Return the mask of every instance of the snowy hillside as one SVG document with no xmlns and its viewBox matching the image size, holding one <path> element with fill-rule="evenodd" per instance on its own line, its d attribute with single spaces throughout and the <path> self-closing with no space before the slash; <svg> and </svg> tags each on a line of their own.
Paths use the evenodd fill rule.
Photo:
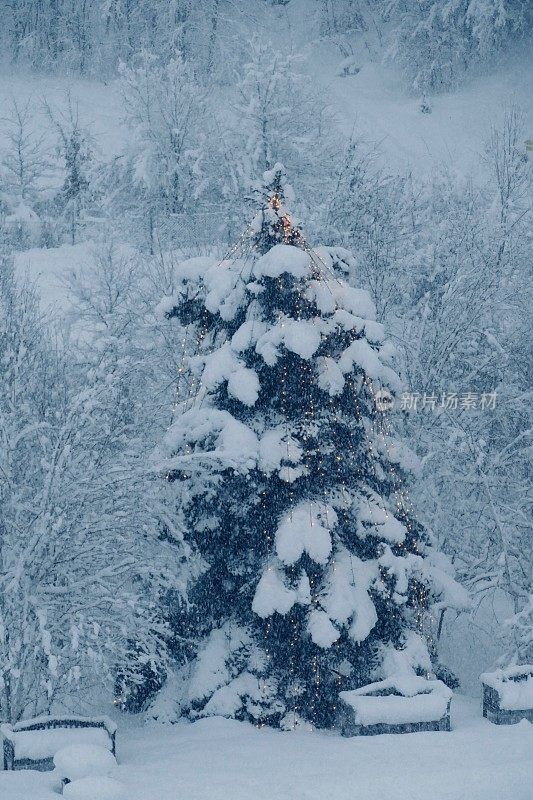
<svg viewBox="0 0 533 800">
<path fill-rule="evenodd" d="M 29 103 L 35 114 L 35 120 L 39 133 L 45 133 L 48 145 L 53 145 L 53 132 L 44 108 L 44 102 L 64 110 L 68 92 L 79 106 L 83 123 L 89 130 L 101 152 L 108 158 L 118 155 L 126 137 L 121 121 L 122 114 L 120 100 L 114 81 L 105 82 L 74 77 L 50 76 L 8 70 L 0 73 L 0 105 L 6 114 L 10 104 L 14 99 L 22 105 Z M 0 132 L 0 145 L 6 143 L 6 128 L 2 126 Z"/>
<path fill-rule="evenodd" d="M 514 102 L 525 110 L 527 130 L 533 131 L 533 104 L 531 100 L 531 87 L 533 80 L 533 56 L 525 54 L 522 59 L 494 74 L 470 79 L 466 85 L 455 91 L 441 94 L 431 100 L 432 112 L 428 114 L 420 114 L 420 99 L 406 95 L 391 69 L 371 63 L 364 64 L 356 76 L 337 77 L 330 64 L 328 78 L 324 83 L 330 100 L 346 131 L 359 128 L 369 140 L 378 143 L 385 155 L 388 168 L 392 170 L 411 171 L 418 177 L 426 177 L 436 170 L 445 169 L 467 176 L 472 174 L 479 179 L 479 157 L 492 125 L 496 124 L 507 104 Z M 313 75 L 322 74 L 323 62 L 310 69 Z"/>
<path fill-rule="evenodd" d="M 533 55 L 526 53 L 495 73 L 471 78 L 466 85 L 455 91 L 441 94 L 432 100 L 432 114 L 420 114 L 419 99 L 408 94 L 390 68 L 371 62 L 364 63 L 358 74 L 345 77 L 338 76 L 339 54 L 332 46 L 320 45 L 309 49 L 303 66 L 311 81 L 319 86 L 332 110 L 334 120 L 348 137 L 354 131 L 363 136 L 369 147 L 378 147 L 379 160 L 390 172 L 411 173 L 420 178 L 428 179 L 437 171 L 447 171 L 462 178 L 473 177 L 478 183 L 485 179 L 485 168 L 480 158 L 492 125 L 499 124 L 507 104 L 516 103 L 525 114 L 525 130 L 533 133 L 533 104 L 530 99 L 533 82 Z M 34 108 L 37 123 L 52 147 L 53 135 L 42 104 L 45 100 L 58 109 L 64 109 L 68 92 L 79 106 L 81 120 L 90 132 L 100 156 L 110 160 L 119 155 L 128 138 L 118 88 L 114 79 L 104 82 L 71 78 L 13 74 L 0 74 L 0 106 L 7 109 L 13 98 Z M 91 245 L 82 243 L 72 248 L 68 245 L 52 248 L 26 250 L 17 255 L 17 269 L 37 281 L 41 288 L 44 304 L 65 304 L 65 294 L 62 279 L 70 270 L 86 261 Z M 5 140 L 5 129 L 0 128 L 0 150 Z"/>
<path fill-rule="evenodd" d="M 436 169 L 458 170 L 465 175 L 479 175 L 479 157 L 492 125 L 499 123 L 506 105 L 515 103 L 524 110 L 527 134 L 533 137 L 533 104 L 531 100 L 531 87 L 533 83 L 533 54 L 526 52 L 516 55 L 509 64 L 490 74 L 469 78 L 465 85 L 455 91 L 443 93 L 432 99 L 432 114 L 420 114 L 420 99 L 409 95 L 392 69 L 371 61 L 363 62 L 359 74 L 343 77 L 337 75 L 342 57 L 333 47 L 322 44 L 308 49 L 302 66 L 313 84 L 319 86 L 346 135 L 359 130 L 371 144 L 379 145 L 389 171 L 413 171 L 416 176 L 427 177 Z M 104 82 L 69 78 L 22 75 L 0 73 L 0 106 L 6 108 L 13 97 L 23 103 L 30 99 L 43 126 L 47 127 L 46 117 L 40 105 L 43 99 L 61 108 L 67 91 L 78 101 L 83 122 L 89 129 L 99 150 L 107 159 L 118 155 L 128 136 L 123 123 L 120 98 L 114 79 Z"/>
</svg>

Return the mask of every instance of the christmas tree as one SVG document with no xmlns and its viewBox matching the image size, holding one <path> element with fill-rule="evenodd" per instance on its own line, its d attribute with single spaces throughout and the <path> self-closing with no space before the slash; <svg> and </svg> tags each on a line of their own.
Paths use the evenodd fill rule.
<svg viewBox="0 0 533 800">
<path fill-rule="evenodd" d="M 190 672 L 185 708 L 191 717 L 219 714 L 285 727 L 304 723 L 333 726 L 339 690 L 354 688 L 401 669 L 424 675 L 433 669 L 427 644 L 428 614 L 432 603 L 444 604 L 457 587 L 413 515 L 403 486 L 410 466 L 410 452 L 391 437 L 383 405 L 401 389 L 382 326 L 374 321 L 374 306 L 367 292 L 349 286 L 339 278 L 352 256 L 342 249 L 311 249 L 285 207 L 290 191 L 281 165 L 275 166 L 256 190 L 257 215 L 228 258 L 218 263 L 201 257 L 179 266 L 180 294 L 168 301 L 166 311 L 184 325 L 184 352 L 192 337 L 196 353 L 184 359 L 185 394 L 182 389 L 174 422 L 163 445 L 167 477 L 178 487 L 180 523 L 191 546 L 200 554 L 206 567 L 191 592 L 189 613 L 175 621 L 182 639 L 199 637 L 200 644 Z"/>
</svg>

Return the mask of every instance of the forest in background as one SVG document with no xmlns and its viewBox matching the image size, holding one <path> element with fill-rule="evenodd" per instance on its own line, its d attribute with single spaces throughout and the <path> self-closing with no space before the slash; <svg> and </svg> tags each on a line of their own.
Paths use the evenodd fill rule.
<svg viewBox="0 0 533 800">
<path fill-rule="evenodd" d="M 438 2 L 409 3 L 255 2 L 12 2 L 3 2 L 2 51 L 6 70 L 31 70 L 117 81 L 128 135 L 124 151 L 110 159 L 80 120 L 74 95 L 58 107 L 45 102 L 46 132 L 36 122 L 34 105 L 14 101 L 1 111 L 4 140 L 0 178 L 1 284 L 2 440 L 0 497 L 2 501 L 3 586 L 18 587 L 1 609 L 3 630 L 23 630 L 29 617 L 39 653 L 3 641 L 10 658 L 7 672 L 23 673 L 15 716 L 33 705 L 36 711 L 97 670 L 114 680 L 116 662 L 128 663 L 135 676 L 156 664 L 168 670 L 170 654 L 161 646 L 166 625 L 153 598 L 171 591 L 178 607 L 201 567 L 187 548 L 175 518 L 173 489 L 149 462 L 170 421 L 182 355 L 187 346 L 180 326 L 157 311 L 162 297 L 173 296 L 175 264 L 185 257 L 222 254 L 239 239 L 250 218 L 250 196 L 263 172 L 281 160 L 295 189 L 291 208 L 311 241 L 351 249 L 355 259 L 346 265 L 346 280 L 369 291 L 397 349 L 396 366 L 411 397 L 396 419 L 419 461 L 411 495 L 418 514 L 472 596 L 469 611 L 442 611 L 434 621 L 435 637 L 464 643 L 473 637 L 491 662 L 532 661 L 531 412 L 531 170 L 521 109 L 510 103 L 487 136 L 470 175 L 456 176 L 443 169 L 424 182 L 383 163 L 378 145 L 355 131 L 347 138 L 326 95 L 316 90 L 307 68 L 314 47 L 328 45 L 338 54 L 339 74 L 350 80 L 365 60 L 384 60 L 400 70 L 405 90 L 420 98 L 420 113 L 430 113 L 434 95 L 457 88 L 473 74 L 497 68 L 497 61 L 532 35 L 532 10 L 528 2 Z M 75 265 L 68 283 L 74 311 L 66 324 L 45 319 L 33 288 L 17 284 L 12 266 L 13 252 L 93 241 L 91 267 Z M 131 633 L 143 630 L 145 636 L 132 653 Z M 493 407 L 481 407 L 481 398 L 496 393 Z M 295 15 L 309 19 L 293 36 Z M 64 648 L 59 668 L 54 647 L 58 640 Z M 80 649 L 87 655 L 86 674 L 79 666 Z"/>
</svg>

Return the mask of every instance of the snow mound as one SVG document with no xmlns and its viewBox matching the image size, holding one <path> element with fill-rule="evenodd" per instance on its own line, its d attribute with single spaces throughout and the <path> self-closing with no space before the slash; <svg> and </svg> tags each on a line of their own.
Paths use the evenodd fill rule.
<svg viewBox="0 0 533 800">
<path fill-rule="evenodd" d="M 264 255 L 258 259 L 254 267 L 254 275 L 256 278 L 265 277 L 278 278 L 284 273 L 288 273 L 297 278 L 304 278 L 309 274 L 310 260 L 309 255 L 299 248 L 288 245 L 279 244 L 274 246 Z"/>
<path fill-rule="evenodd" d="M 231 680 L 232 675 L 228 667 L 228 661 L 241 650 L 248 648 L 252 644 L 248 629 L 228 621 L 221 628 L 213 630 L 200 650 L 194 665 L 188 687 L 188 700 L 192 701 L 207 697 Z"/>
<path fill-rule="evenodd" d="M 398 724 L 439 721 L 446 713 L 447 701 L 437 695 L 431 694 L 423 694 L 408 698 L 401 696 L 391 695 L 380 697 L 367 696 L 361 697 L 351 697 L 351 692 L 342 692 L 342 699 L 354 709 L 357 724 L 365 725 L 386 724 Z"/>
<path fill-rule="evenodd" d="M 377 352 L 371 347 L 366 339 L 358 339 L 353 342 L 345 349 L 340 358 L 338 363 L 340 369 L 343 374 L 349 374 L 357 367 L 364 371 L 368 377 L 379 382 L 397 391 L 401 391 L 401 383 L 396 373 L 390 368 L 383 364 Z"/>
<path fill-rule="evenodd" d="M 519 711 L 533 708 L 533 665 L 521 665 L 498 670 L 490 673 L 484 673 L 479 677 L 483 683 L 497 691 L 500 699 L 500 708 L 507 710 Z"/>
<path fill-rule="evenodd" d="M 319 348 L 321 341 L 319 328 L 312 321 L 296 320 L 285 324 L 284 341 L 285 347 L 290 351 L 298 355 L 303 359 L 309 360 Z"/>
<path fill-rule="evenodd" d="M 60 749 L 54 756 L 54 764 L 57 774 L 61 777 L 73 781 L 93 775 L 107 775 L 117 764 L 115 757 L 107 748 L 98 745 L 78 744 L 72 744 Z"/>
<path fill-rule="evenodd" d="M 282 428 L 275 428 L 265 432 L 259 441 L 259 458 L 258 465 L 261 470 L 267 474 L 277 471 L 280 478 L 288 482 L 292 482 L 304 472 L 303 467 L 298 467 L 303 455 L 303 451 L 300 443 Z"/>
<path fill-rule="evenodd" d="M 438 721 L 445 715 L 453 692 L 440 680 L 429 680 L 413 675 L 403 674 L 386 680 L 370 684 L 355 690 L 340 692 L 340 699 L 353 709 L 357 723 L 364 725 L 413 723 Z"/>
<path fill-rule="evenodd" d="M 289 565 L 295 564 L 302 556 L 306 552 L 312 560 L 319 564 L 326 564 L 332 548 L 330 529 L 337 524 L 337 515 L 331 506 L 323 503 L 311 501 L 304 501 L 289 512 L 282 520 L 276 533 L 276 547 L 277 555 L 284 564 Z"/>
<path fill-rule="evenodd" d="M 350 620 L 349 635 L 352 640 L 359 643 L 365 640 L 378 621 L 376 609 L 369 593 L 369 588 L 378 576 L 375 564 L 363 561 L 342 548 L 337 553 L 329 575 L 328 584 L 321 598 L 322 604 L 330 619 L 342 625 L 346 625 Z"/>
<path fill-rule="evenodd" d="M 110 741 L 107 731 L 101 728 L 54 728 L 43 730 L 12 732 L 7 730 L 7 726 L 2 726 L 2 732 L 14 742 L 17 759 L 41 760 L 53 757 L 58 751 L 75 742 L 109 749 Z"/>
<path fill-rule="evenodd" d="M 326 613 L 319 609 L 313 609 L 309 615 L 308 622 L 308 628 L 312 641 L 318 646 L 324 649 L 330 648 L 334 642 L 340 638 L 340 631 L 334 626 Z"/>
<path fill-rule="evenodd" d="M 211 391 L 226 380 L 228 394 L 239 400 L 244 404 L 250 406 L 254 405 L 258 397 L 260 387 L 258 377 L 255 371 L 244 366 L 243 362 L 238 359 L 228 343 L 206 358 L 190 358 L 190 364 L 194 370 L 194 365 L 203 362 L 205 364 L 202 374 L 202 384 Z"/>
<path fill-rule="evenodd" d="M 309 605 L 311 601 L 310 585 L 307 574 L 303 570 L 296 589 L 290 589 L 285 585 L 282 574 L 275 566 L 269 566 L 263 573 L 256 589 L 252 606 L 253 611 L 262 618 L 266 618 L 277 612 L 284 615 L 290 611 L 294 604 Z"/>
<path fill-rule="evenodd" d="M 243 707 L 243 696 L 247 696 L 258 700 L 260 697 L 260 689 L 257 677 L 246 671 L 244 671 L 229 683 L 221 687 L 215 691 L 201 712 L 201 716 L 209 716 L 214 715 L 218 716 L 233 717 Z"/>
<path fill-rule="evenodd" d="M 208 459 L 244 472 L 256 467 L 259 442 L 251 429 L 237 420 L 228 412 L 210 408 L 194 408 L 183 413 L 169 429 L 164 438 L 162 446 L 163 454 L 169 456 L 165 462 L 165 469 L 182 469 L 194 463 Z M 186 450 L 199 444 L 203 445 L 197 453 Z"/>
<path fill-rule="evenodd" d="M 76 780 L 66 785 L 63 791 L 63 796 L 69 798 L 69 800 L 127 800 L 126 787 L 121 783 L 114 779 L 107 777 L 101 777 L 91 776 Z"/>
<path fill-rule="evenodd" d="M 252 605 L 252 611 L 262 618 L 266 618 L 277 612 L 282 615 L 288 613 L 297 600 L 297 592 L 287 587 L 286 587 L 282 577 L 279 571 L 273 567 L 268 567 L 263 574 L 257 586 Z"/>
<path fill-rule="evenodd" d="M 358 518 L 357 535 L 364 539 L 368 535 L 375 536 L 381 540 L 384 540 L 393 544 L 400 544 L 404 542 L 407 531 L 405 527 L 393 514 L 380 504 L 378 496 L 374 493 L 367 492 L 367 496 L 361 496 L 357 514 Z"/>
<path fill-rule="evenodd" d="M 413 673 L 402 672 L 380 681 L 375 682 L 346 693 L 355 696 L 368 696 L 378 692 L 392 691 L 401 696 L 408 698 L 417 696 L 421 694 L 428 694 L 435 693 L 447 700 L 451 699 L 453 694 L 452 690 L 439 680 L 429 680 Z"/>
</svg>

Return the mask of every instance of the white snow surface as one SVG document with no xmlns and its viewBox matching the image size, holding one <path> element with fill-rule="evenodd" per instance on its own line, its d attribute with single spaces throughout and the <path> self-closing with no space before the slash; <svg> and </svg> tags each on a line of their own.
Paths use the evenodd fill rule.
<svg viewBox="0 0 533 800">
<path fill-rule="evenodd" d="M 453 566 L 448 558 L 445 554 L 430 550 L 426 555 L 426 559 L 424 565 L 424 569 L 430 572 L 431 578 L 435 593 L 439 595 L 438 601 L 433 604 L 433 613 L 437 613 L 441 608 L 451 608 L 461 611 L 469 609 L 472 602 L 468 592 L 460 583 L 454 580 L 454 570 Z"/>
<path fill-rule="evenodd" d="M 533 708 L 533 665 L 521 665 L 498 670 L 491 673 L 483 673 L 480 677 L 481 681 L 498 692 L 500 699 L 500 708 L 507 710 L 523 710 Z"/>
<path fill-rule="evenodd" d="M 421 691 L 417 685 L 420 680 L 416 674 L 415 670 L 422 670 L 427 673 L 431 671 L 432 667 L 426 640 L 413 630 L 406 635 L 404 644 L 400 649 L 390 646 L 384 648 L 384 655 L 382 668 L 386 680 L 391 680 L 401 693 L 406 695 Z"/>
<path fill-rule="evenodd" d="M 308 254 L 299 248 L 288 245 L 279 244 L 272 248 L 258 260 L 254 265 L 253 273 L 256 278 L 267 277 L 276 278 L 285 273 L 290 274 L 297 278 L 302 278 L 307 277 L 310 266 L 310 258 Z"/>
<path fill-rule="evenodd" d="M 388 511 L 376 502 L 379 497 L 373 492 L 370 497 L 362 496 L 359 503 L 358 514 L 358 525 L 357 529 L 358 535 L 364 538 L 368 535 L 373 535 L 380 539 L 396 544 L 401 544 L 405 539 L 407 531 L 404 525 L 395 518 L 393 514 Z"/>
<path fill-rule="evenodd" d="M 332 547 L 330 529 L 334 527 L 337 521 L 337 515 L 331 506 L 320 502 L 310 501 L 303 501 L 288 513 L 282 520 L 276 532 L 276 547 L 277 555 L 284 564 L 289 565 L 295 564 L 305 552 L 317 563 L 322 565 L 327 562 Z"/>
<path fill-rule="evenodd" d="M 308 628 L 312 641 L 320 647 L 324 649 L 330 648 L 334 642 L 338 640 L 340 636 L 340 631 L 335 627 L 326 613 L 320 609 L 313 609 L 308 616 Z"/>
<path fill-rule="evenodd" d="M 259 468 L 267 474 L 277 471 L 280 477 L 288 482 L 302 473 L 302 468 L 295 470 L 295 465 L 299 464 L 303 454 L 302 448 L 299 442 L 287 433 L 285 427 L 278 427 L 265 432 L 259 441 Z M 281 466 L 284 461 L 286 466 Z"/>
<path fill-rule="evenodd" d="M 220 687 L 214 693 L 200 713 L 200 716 L 210 716 L 217 715 L 227 717 L 233 717 L 243 706 L 243 696 L 256 697 L 260 695 L 259 679 L 249 672 L 243 671 L 227 684 Z"/>
<path fill-rule="evenodd" d="M 513 726 L 496 726 L 483 719 L 477 700 L 456 696 L 452 704 L 452 732 L 423 733 L 347 738 L 325 732 L 277 731 L 219 718 L 204 719 L 192 724 L 165 726 L 155 723 L 145 726 L 125 717 L 119 729 L 119 765 L 114 776 L 126 786 L 128 800 L 251 800 L 274 800 L 290 797 L 300 800 L 382 800 L 401 798 L 416 800 L 529 800 L 533 795 L 533 770 L 530 762 L 533 749 L 533 725 L 525 721 Z M 0 773 L 0 797 L 4 800 L 57 800 L 52 773 L 29 772 Z"/>
<path fill-rule="evenodd" d="M 324 44 L 314 48 L 309 60 L 309 67 L 314 79 L 323 87 L 339 121 L 348 135 L 355 127 L 370 141 L 379 141 L 383 162 L 424 178 L 443 167 L 456 174 L 470 173 L 483 142 L 488 136 L 491 125 L 500 120 L 511 99 L 524 109 L 526 126 L 530 130 L 533 123 L 533 106 L 531 102 L 531 83 L 533 72 L 533 59 L 530 53 L 520 53 L 517 58 L 490 73 L 470 76 L 459 89 L 440 93 L 431 98 L 432 114 L 421 114 L 419 110 L 420 96 L 408 96 L 396 69 L 368 60 L 357 75 L 337 78 L 340 57 Z M 362 47 L 359 56 L 366 61 Z M 484 168 L 480 165 L 477 178 Z"/>
<path fill-rule="evenodd" d="M 97 241 L 88 239 L 73 245 L 65 243 L 55 248 L 33 248 L 22 251 L 15 251 L 14 256 L 15 271 L 19 281 L 27 280 L 36 287 L 41 303 L 42 312 L 53 319 L 67 316 L 73 310 L 67 285 L 69 276 L 74 272 L 81 274 L 89 270 L 99 246 Z M 129 245 L 121 241 L 116 253 L 126 258 L 135 256 L 135 250 Z M 170 303 L 170 298 L 165 299 Z"/>
<path fill-rule="evenodd" d="M 66 785 L 63 791 L 63 796 L 75 800 L 125 800 L 128 796 L 126 788 L 123 784 L 116 780 L 105 776 L 89 776 L 74 781 Z"/>
<path fill-rule="evenodd" d="M 273 566 L 269 566 L 263 573 L 257 586 L 252 605 L 252 611 L 262 618 L 266 618 L 276 612 L 283 615 L 287 614 L 297 601 L 298 597 L 296 591 L 286 586 L 284 582 L 283 577 L 279 570 Z"/>
<path fill-rule="evenodd" d="M 414 697 L 417 695 L 427 693 L 435 693 L 447 700 L 451 699 L 452 695 L 452 690 L 439 680 L 430 680 L 409 672 L 401 672 L 383 680 L 375 682 L 349 692 L 341 693 L 356 696 L 367 696 L 378 691 L 389 690 L 393 690 L 402 696 L 407 697 Z"/>
<path fill-rule="evenodd" d="M 320 345 L 320 332 L 317 325 L 314 324 L 312 320 L 308 321 L 304 320 L 289 321 L 285 326 L 284 337 L 285 347 L 290 351 L 295 353 L 304 359 L 310 359 L 318 349 Z"/>
<path fill-rule="evenodd" d="M 190 681 L 188 685 L 188 694 L 189 700 L 201 699 L 205 698 L 228 683 L 231 677 L 227 663 L 231 655 L 245 645 L 250 645 L 251 641 L 250 636 L 246 629 L 231 622 L 227 622 L 220 628 L 212 631 L 194 663 Z"/>
<path fill-rule="evenodd" d="M 330 569 L 327 587 L 321 599 L 322 604 L 330 619 L 338 623 L 345 624 L 351 619 L 349 630 L 350 637 L 358 643 L 364 641 L 377 622 L 377 613 L 373 602 L 368 592 L 369 588 L 377 578 L 378 574 L 376 563 L 370 560 L 365 562 L 350 553 L 345 549 L 340 549 Z"/>
<path fill-rule="evenodd" d="M 56 774 L 71 781 L 77 780 L 92 775 L 107 775 L 116 765 L 117 761 L 109 749 L 97 745 L 77 744 L 71 744 L 57 751 L 54 756 L 54 763 Z"/>
<path fill-rule="evenodd" d="M 255 371 L 245 367 L 244 363 L 238 359 L 228 342 L 207 357 L 198 357 L 189 359 L 191 364 L 204 362 L 204 367 L 202 373 L 202 384 L 211 391 L 226 380 L 228 394 L 248 406 L 254 405 L 258 397 L 260 387 L 258 377 Z"/>
<path fill-rule="evenodd" d="M 228 412 L 210 408 L 194 408 L 183 413 L 169 429 L 164 438 L 162 448 L 163 454 L 168 457 L 163 463 L 169 468 L 182 468 L 196 459 L 210 458 L 231 466 L 235 469 L 245 472 L 255 466 L 257 461 L 259 445 L 258 439 L 250 428 L 237 420 Z M 214 442 L 212 449 L 206 446 L 207 456 L 203 453 L 188 453 L 188 446 L 199 442 Z M 170 456 L 182 449 L 186 451 L 177 455 L 174 462 Z"/>
<path fill-rule="evenodd" d="M 418 695 L 414 697 L 407 697 L 392 695 L 379 697 L 365 696 L 355 696 L 350 692 L 341 692 L 340 696 L 354 711 L 357 724 L 372 725 L 381 723 L 390 724 L 428 722 L 440 720 L 446 712 L 447 702 L 444 698 L 434 693 Z"/>
<path fill-rule="evenodd" d="M 427 680 L 413 674 L 402 673 L 398 675 L 354 690 L 340 692 L 340 699 L 354 710 L 356 720 L 359 724 L 370 725 L 381 723 L 392 724 L 438 721 L 444 716 L 448 703 L 452 696 L 452 692 L 441 680 Z M 395 694 L 375 696 L 375 692 L 391 689 Z"/>
<path fill-rule="evenodd" d="M 533 106 L 530 101 L 533 60 L 527 52 L 490 74 L 471 76 L 459 90 L 444 92 L 432 98 L 432 114 L 419 114 L 419 96 L 409 96 L 400 82 L 396 70 L 367 59 L 366 53 L 360 51 L 361 68 L 357 75 L 339 77 L 342 58 L 338 48 L 326 43 L 314 43 L 308 47 L 308 59 L 303 63 L 313 83 L 323 88 L 333 111 L 348 136 L 355 125 L 371 140 L 380 142 L 384 160 L 418 176 L 426 177 L 443 163 L 453 171 L 468 172 L 495 118 L 511 98 L 524 108 L 527 128 L 533 126 Z M 68 89 L 78 102 L 82 126 L 88 126 L 99 149 L 111 157 L 119 155 L 129 133 L 124 125 L 117 81 L 100 81 L 69 77 L 24 74 L 19 71 L 0 75 L 0 105 L 5 109 L 14 96 L 22 105 L 30 99 L 38 117 L 39 125 L 51 145 L 53 137 L 41 99 L 46 98 L 52 106 L 64 109 Z M 297 25 L 280 25 L 276 18 L 276 28 L 271 31 L 272 42 L 288 31 L 293 47 L 299 48 L 300 42 L 292 40 L 298 35 Z M 308 10 L 308 0 L 293 1 L 288 8 L 299 20 Z M 0 140 L 3 144 L 5 133 L 0 130 Z"/>
<path fill-rule="evenodd" d="M 67 298 L 67 290 L 65 284 L 65 280 L 70 272 L 75 268 L 82 271 L 90 264 L 92 253 L 94 246 L 91 242 L 84 242 L 74 245 L 64 244 L 56 248 L 35 248 L 15 253 L 15 267 L 17 276 L 21 279 L 28 278 L 30 282 L 36 285 L 40 296 L 43 311 L 61 314 L 70 310 L 71 306 Z"/>
<path fill-rule="evenodd" d="M 46 730 L 9 732 L 9 738 L 14 741 L 16 758 L 45 759 L 53 756 L 63 748 L 74 743 L 92 745 L 109 749 L 112 745 L 107 732 L 100 728 L 88 728 L 58 728 Z"/>
</svg>

